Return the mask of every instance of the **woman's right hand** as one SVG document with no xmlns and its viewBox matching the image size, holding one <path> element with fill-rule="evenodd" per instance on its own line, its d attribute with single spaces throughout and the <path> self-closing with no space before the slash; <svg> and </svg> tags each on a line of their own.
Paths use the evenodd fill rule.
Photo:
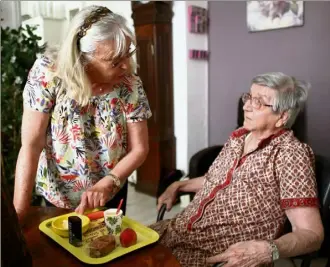
<svg viewBox="0 0 330 267">
<path fill-rule="evenodd" d="M 179 181 L 175 181 L 177 182 L 172 183 L 158 199 L 158 201 L 157 210 L 159 211 L 162 205 L 165 204 L 166 204 L 166 210 L 169 211 L 170 211 L 177 198 L 180 186 L 180 182 Z"/>
<path fill-rule="evenodd" d="M 114 184 L 113 180 L 108 177 L 105 177 L 100 180 L 93 186 L 89 189 L 84 192 L 81 197 L 81 201 L 79 205 L 75 210 L 75 212 L 79 214 L 83 214 L 84 213 L 86 209 L 92 209 L 105 206 L 106 202 L 107 202 L 112 198 L 114 193 L 113 188 L 114 188 Z M 118 191 L 119 190 L 114 191 L 117 193 Z"/>
</svg>

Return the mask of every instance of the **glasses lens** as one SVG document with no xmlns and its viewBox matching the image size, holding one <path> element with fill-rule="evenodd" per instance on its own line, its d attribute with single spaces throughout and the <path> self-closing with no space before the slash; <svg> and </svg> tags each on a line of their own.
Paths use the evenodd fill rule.
<svg viewBox="0 0 330 267">
<path fill-rule="evenodd" d="M 133 56 L 136 52 L 136 48 L 132 49 L 131 49 L 129 53 L 127 55 L 128 58 Z"/>
<path fill-rule="evenodd" d="M 245 93 L 244 93 L 241 98 L 242 98 L 243 103 L 245 103 L 250 99 L 249 94 Z"/>
<path fill-rule="evenodd" d="M 258 109 L 262 106 L 261 105 L 260 99 L 256 98 L 253 98 L 252 101 L 252 105 L 254 108 Z"/>
<path fill-rule="evenodd" d="M 136 46 L 132 43 L 131 42 L 128 53 L 126 54 L 129 56 L 133 55 L 136 51 Z"/>
</svg>

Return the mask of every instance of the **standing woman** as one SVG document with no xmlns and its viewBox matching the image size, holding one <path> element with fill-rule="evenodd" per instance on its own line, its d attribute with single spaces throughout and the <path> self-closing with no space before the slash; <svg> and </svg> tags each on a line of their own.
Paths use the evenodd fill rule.
<svg viewBox="0 0 330 267">
<path fill-rule="evenodd" d="M 24 98 L 24 109 L 22 127 L 22 146 L 17 160 L 14 203 L 19 219 L 23 220 L 28 210 L 35 179 L 37 193 L 43 196 L 47 205 L 70 209 L 74 208 L 77 212 L 82 213 L 87 209 L 101 206 L 116 207 L 122 197 L 124 199 L 123 208 L 125 212 L 127 193 L 127 177 L 143 163 L 148 153 L 148 138 L 147 119 L 151 117 L 151 112 L 140 78 L 133 74 L 134 64 L 132 56 L 135 51 L 135 37 L 126 25 L 125 19 L 104 7 L 96 6 L 88 6 L 76 15 L 69 28 L 68 34 L 58 52 L 46 55 L 36 61 L 30 72 L 23 94 Z"/>
</svg>

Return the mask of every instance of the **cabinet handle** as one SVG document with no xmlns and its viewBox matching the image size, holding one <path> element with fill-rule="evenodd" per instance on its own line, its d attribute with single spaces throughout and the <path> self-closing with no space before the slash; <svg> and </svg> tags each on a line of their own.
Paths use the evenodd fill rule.
<svg viewBox="0 0 330 267">
<path fill-rule="evenodd" d="M 154 45 L 152 43 L 150 47 L 151 49 L 151 54 L 154 55 Z"/>
</svg>

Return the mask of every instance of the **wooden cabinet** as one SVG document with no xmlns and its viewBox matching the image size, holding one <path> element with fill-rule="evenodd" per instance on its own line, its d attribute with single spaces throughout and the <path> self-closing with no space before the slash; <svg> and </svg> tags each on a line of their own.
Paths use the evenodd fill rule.
<svg viewBox="0 0 330 267">
<path fill-rule="evenodd" d="M 137 41 L 137 59 L 138 67 L 137 71 L 142 80 L 149 102 L 153 115 L 148 121 L 150 150 L 147 158 L 143 165 L 137 170 L 137 182 L 136 189 L 155 196 L 159 185 L 160 179 L 166 175 L 175 168 L 175 157 L 176 149 L 174 131 L 173 79 L 172 56 L 172 2 L 152 1 L 144 4 L 138 1 L 132 1 L 132 13 Z"/>
</svg>

